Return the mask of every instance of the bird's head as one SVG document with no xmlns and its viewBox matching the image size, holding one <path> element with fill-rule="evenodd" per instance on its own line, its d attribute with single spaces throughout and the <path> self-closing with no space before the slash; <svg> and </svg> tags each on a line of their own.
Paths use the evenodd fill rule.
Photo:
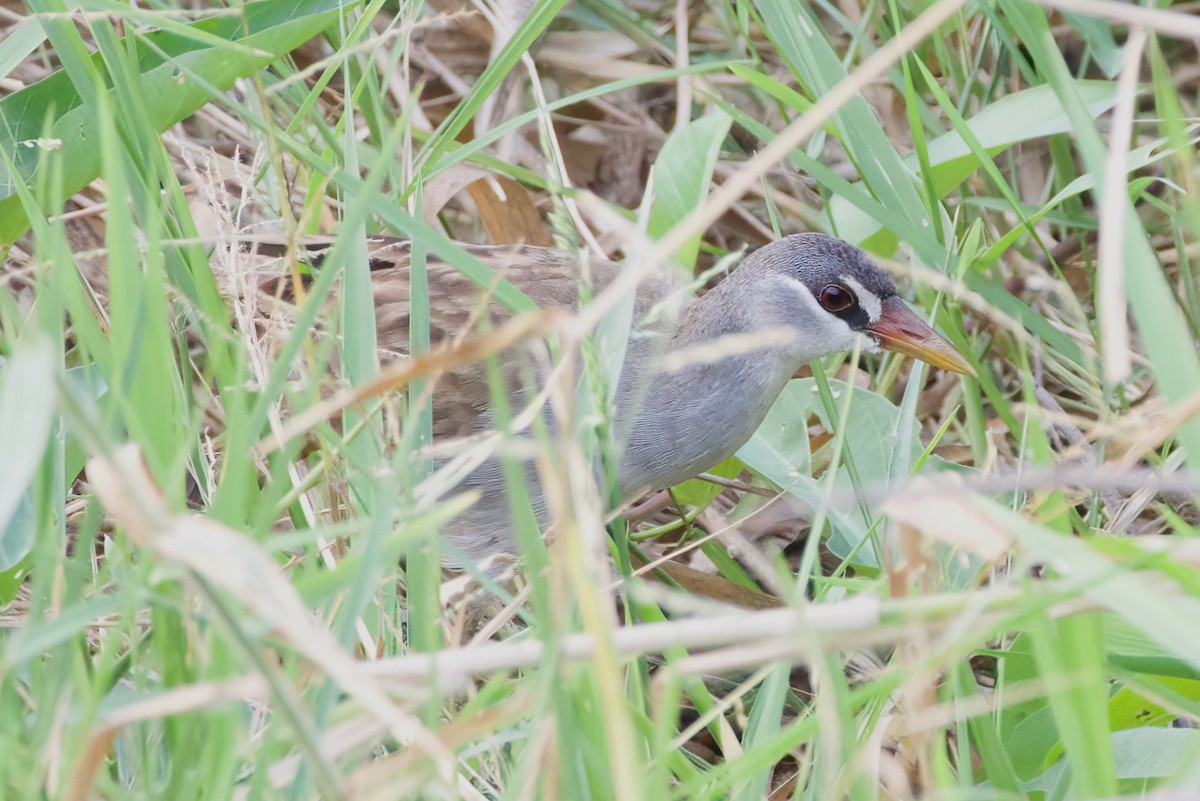
<svg viewBox="0 0 1200 801">
<path fill-rule="evenodd" d="M 876 265 L 862 250 L 842 240 L 822 234 L 808 233 L 787 236 L 754 252 L 734 275 L 745 270 L 744 279 L 759 285 L 760 306 L 751 313 L 769 318 L 772 324 L 790 325 L 799 332 L 801 355 L 807 360 L 852 349 L 860 335 L 868 353 L 886 349 L 910 355 L 935 367 L 964 374 L 975 374 L 971 366 L 944 337 L 937 333 L 903 302 L 888 274 Z"/>
</svg>

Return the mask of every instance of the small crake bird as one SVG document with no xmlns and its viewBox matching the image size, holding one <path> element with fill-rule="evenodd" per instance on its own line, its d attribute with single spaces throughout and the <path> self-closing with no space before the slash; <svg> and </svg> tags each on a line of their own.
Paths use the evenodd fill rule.
<svg viewBox="0 0 1200 801">
<path fill-rule="evenodd" d="M 858 337 L 868 353 L 886 349 L 914 356 L 938 368 L 970 374 L 972 367 L 901 300 L 890 278 L 861 249 L 830 236 L 809 233 L 789 236 L 754 251 L 727 277 L 706 293 L 689 301 L 672 321 L 654 313 L 677 285 L 661 276 L 642 281 L 636 295 L 633 327 L 615 394 L 615 435 L 622 449 L 616 480 L 625 500 L 684 481 L 729 457 L 751 437 L 789 379 L 808 362 L 853 348 Z M 545 308 L 576 309 L 579 297 L 580 268 L 574 255 L 557 249 L 527 246 L 465 246 L 474 255 Z M 481 499 L 443 531 L 463 558 L 477 563 L 497 554 L 518 553 L 502 464 L 494 458 L 475 469 L 463 482 L 463 489 L 478 489 Z M 409 245 L 403 240 L 376 239 L 371 242 L 372 277 L 381 357 L 386 361 L 409 353 Z M 475 433 L 492 427 L 488 386 L 482 366 L 476 364 L 441 375 L 433 395 L 434 437 Z M 481 307 L 483 291 L 450 266 L 430 258 L 428 266 L 432 344 L 458 336 Z M 544 531 L 550 523 L 534 466 L 528 464 L 525 474 L 534 510 Z M 598 292 L 617 276 L 620 268 L 609 262 L 589 263 L 592 286 Z M 522 365 L 502 352 L 506 381 L 520 403 Z M 505 314 L 498 304 L 491 303 L 492 319 Z"/>
</svg>

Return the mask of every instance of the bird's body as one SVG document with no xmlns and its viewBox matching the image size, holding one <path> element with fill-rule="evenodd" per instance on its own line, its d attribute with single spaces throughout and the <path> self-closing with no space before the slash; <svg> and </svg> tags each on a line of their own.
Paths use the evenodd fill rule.
<svg viewBox="0 0 1200 801">
<path fill-rule="evenodd" d="M 616 480 L 623 499 L 677 484 L 729 457 L 751 437 L 788 380 L 808 361 L 852 348 L 860 334 L 868 351 L 885 347 L 910 352 L 951 369 L 970 370 L 956 353 L 899 301 L 890 280 L 859 248 L 817 233 L 787 237 L 751 253 L 733 273 L 708 292 L 685 303 L 675 319 L 661 314 L 663 303 L 678 286 L 660 274 L 640 283 L 634 304 L 633 325 L 614 399 L 615 435 L 621 454 Z M 528 246 L 467 246 L 471 253 L 544 308 L 577 309 L 582 270 L 575 256 L 560 250 Z M 451 559 L 477 562 L 497 554 L 517 554 L 509 500 L 501 463 L 493 458 L 479 466 L 463 482 L 464 488 L 479 490 L 479 501 L 444 531 L 453 544 Z M 381 357 L 386 360 L 409 355 L 409 247 L 401 239 L 372 241 L 372 280 Z M 469 436 L 494 425 L 484 367 L 475 363 L 440 376 L 433 398 L 434 436 Z M 435 345 L 466 333 L 483 308 L 484 291 L 450 266 L 431 258 L 428 262 L 431 343 Z M 500 355 L 506 385 L 516 398 L 527 398 L 531 364 L 517 355 Z M 593 260 L 587 265 L 593 291 L 601 291 L 620 273 L 617 264 Z M 550 524 L 536 473 L 531 463 L 525 471 L 534 510 L 542 527 Z M 507 314 L 494 300 L 488 315 L 496 323 Z"/>
<path fill-rule="evenodd" d="M 491 458 L 465 477 L 460 489 L 479 491 L 479 500 L 442 531 L 454 547 L 446 555 L 449 562 L 481 562 L 496 554 L 517 554 L 511 509 L 501 462 Z M 469 253 L 526 294 L 540 308 L 574 311 L 578 308 L 583 277 L 579 259 L 564 250 L 532 246 L 465 246 Z M 489 325 L 499 325 L 512 314 L 498 302 L 488 300 L 488 292 L 449 265 L 430 256 L 426 264 L 429 286 L 431 347 L 480 334 L 484 309 Z M 409 244 L 403 240 L 373 240 L 371 249 L 372 279 L 381 361 L 385 362 L 409 355 Z M 433 399 L 433 431 L 435 438 L 469 436 L 494 428 L 490 387 L 483 364 L 474 363 L 451 369 L 439 375 Z M 617 431 L 638 435 L 636 407 L 645 399 L 643 378 L 654 353 L 663 351 L 671 333 L 653 325 L 652 330 L 629 341 L 615 398 Z M 506 387 L 517 401 L 534 395 L 529 374 L 537 369 L 517 348 L 509 348 L 499 356 Z M 679 286 L 667 273 L 655 273 L 640 285 L 634 304 L 635 327 Z M 524 472 L 534 514 L 544 529 L 550 521 L 536 468 L 528 461 Z M 603 291 L 618 275 L 620 267 L 606 260 L 591 260 L 587 266 L 588 282 L 593 291 Z M 618 484 L 623 497 L 634 493 L 630 482 L 647 483 L 646 470 L 625 462 L 618 471 Z M 551 410 L 545 410 L 549 424 L 554 425 Z"/>
</svg>

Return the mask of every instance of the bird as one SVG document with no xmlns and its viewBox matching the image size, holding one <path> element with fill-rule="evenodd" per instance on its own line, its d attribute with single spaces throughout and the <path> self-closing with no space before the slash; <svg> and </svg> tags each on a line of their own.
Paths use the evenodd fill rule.
<svg viewBox="0 0 1200 801">
<path fill-rule="evenodd" d="M 671 298 L 680 295 L 680 281 L 668 273 L 651 275 L 639 284 L 634 302 L 633 325 L 613 397 L 613 429 L 620 452 L 614 481 L 622 502 L 675 485 L 726 460 L 751 438 L 788 381 L 807 363 L 860 346 L 864 352 L 896 351 L 950 372 L 973 375 L 972 365 L 903 301 L 889 275 L 860 248 L 833 236 L 810 232 L 785 236 L 750 252 L 735 269 L 706 292 L 686 299 L 676 315 L 662 313 Z M 442 554 L 451 566 L 481 565 L 519 552 L 502 462 L 494 457 L 473 468 L 459 488 L 478 492 L 478 500 L 442 530 L 452 546 Z M 577 311 L 585 269 L 579 256 L 561 248 L 517 244 L 460 246 L 543 308 Z M 384 363 L 409 357 L 411 244 L 402 238 L 376 237 L 368 242 L 380 359 Z M 450 264 L 427 257 L 430 338 L 433 348 L 466 336 L 484 304 L 494 322 L 510 313 Z M 485 369 L 478 363 L 452 367 L 438 375 L 432 399 L 434 439 L 484 432 L 496 426 Z M 517 401 L 530 398 L 530 363 L 508 351 L 500 353 L 505 383 Z M 529 461 L 524 471 L 534 514 L 543 531 L 553 525 L 535 467 Z M 603 291 L 622 270 L 613 261 L 589 259 L 585 270 L 593 292 Z"/>
</svg>

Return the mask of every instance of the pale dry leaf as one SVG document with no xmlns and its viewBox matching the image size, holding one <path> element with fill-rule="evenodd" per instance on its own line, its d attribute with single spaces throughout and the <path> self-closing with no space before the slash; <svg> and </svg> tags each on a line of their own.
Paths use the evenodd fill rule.
<svg viewBox="0 0 1200 801">
<path fill-rule="evenodd" d="M 478 210 L 480 218 L 493 244 L 524 244 L 551 247 L 556 243 L 546 230 L 539 213 L 525 187 L 512 179 L 502 176 L 487 176 L 485 180 L 478 180 L 466 187 Z"/>
<path fill-rule="evenodd" d="M 667 561 L 656 567 L 686 591 L 733 606 L 748 609 L 773 609 L 782 607 L 783 603 L 776 597 L 736 584 L 721 576 L 708 574 L 687 566 L 674 562 Z M 647 578 L 658 579 L 652 570 L 644 574 Z"/>
<path fill-rule="evenodd" d="M 460 192 L 471 184 L 484 178 L 489 174 L 483 170 L 470 165 L 458 164 L 432 178 L 422 188 L 422 216 L 427 225 L 436 226 L 438 216 L 444 207 Z"/>
<path fill-rule="evenodd" d="M 574 31 L 547 31 L 542 41 L 542 46 L 557 50 L 589 54 L 594 57 L 600 57 L 614 59 L 632 57 L 640 51 L 639 45 L 627 35 L 615 31 L 599 30 L 576 30 Z"/>
<path fill-rule="evenodd" d="M 927 569 L 930 565 L 930 559 L 921 547 L 920 531 L 910 525 L 900 523 L 896 530 L 896 540 L 899 552 L 903 555 L 903 559 L 899 565 L 888 565 L 887 570 L 891 597 L 903 597 L 907 595 L 915 581 L 927 575 Z"/>
<path fill-rule="evenodd" d="M 666 71 L 666 68 L 633 60 L 598 57 L 589 54 L 562 48 L 544 47 L 538 51 L 537 58 L 538 63 L 558 69 L 588 76 L 596 80 L 621 80 L 654 76 Z"/>
<path fill-rule="evenodd" d="M 1009 551 L 1012 541 L 1008 533 L 966 497 L 958 494 L 933 495 L 897 494 L 883 505 L 882 511 L 891 518 L 943 543 L 969 551 L 989 561 L 998 560 Z"/>
</svg>

